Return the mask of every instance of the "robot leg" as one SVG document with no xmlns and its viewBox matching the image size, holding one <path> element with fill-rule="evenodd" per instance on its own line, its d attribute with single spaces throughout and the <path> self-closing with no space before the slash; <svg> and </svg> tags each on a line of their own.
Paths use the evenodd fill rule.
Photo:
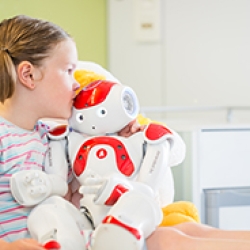
<svg viewBox="0 0 250 250">
<path fill-rule="evenodd" d="M 101 224 L 97 227 L 92 236 L 92 250 L 100 250 L 98 249 L 107 250 L 142 250 L 146 238 L 152 233 L 162 220 L 162 213 L 160 208 L 154 199 L 140 192 L 134 190 L 123 194 L 117 202 L 111 209 L 106 217 Z"/>
<path fill-rule="evenodd" d="M 77 209 L 72 204 L 60 197 L 56 196 L 52 196 L 39 205 L 34 208 L 28 218 L 28 228 L 31 234 L 31 236 L 37 240 L 44 245 L 46 245 L 46 243 L 56 241 L 61 245 L 61 250 L 67 250 L 71 249 L 78 250 L 85 250 L 85 241 L 83 235 L 84 231 L 84 218 Z"/>
</svg>

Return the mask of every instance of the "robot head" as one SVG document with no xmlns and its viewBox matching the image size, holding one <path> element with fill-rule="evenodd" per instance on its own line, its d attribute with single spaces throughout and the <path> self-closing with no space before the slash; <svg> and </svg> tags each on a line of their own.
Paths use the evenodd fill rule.
<svg viewBox="0 0 250 250">
<path fill-rule="evenodd" d="M 69 120 L 69 124 L 76 131 L 90 135 L 103 135 L 109 133 L 116 133 L 137 117 L 139 110 L 139 105 L 137 97 L 134 91 L 128 87 L 114 82 L 103 80 L 98 80 L 91 83 L 78 94 L 74 102 L 71 118 Z"/>
</svg>

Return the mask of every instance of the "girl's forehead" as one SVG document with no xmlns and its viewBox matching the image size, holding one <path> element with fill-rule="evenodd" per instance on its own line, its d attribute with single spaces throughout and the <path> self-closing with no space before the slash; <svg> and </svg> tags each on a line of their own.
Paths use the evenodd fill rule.
<svg viewBox="0 0 250 250">
<path fill-rule="evenodd" d="M 45 63 L 56 63 L 60 65 L 67 64 L 77 64 L 78 59 L 77 56 L 77 51 L 75 43 L 72 40 L 68 39 L 66 40 L 61 42 L 56 45 L 52 50 L 50 54 Z"/>
</svg>

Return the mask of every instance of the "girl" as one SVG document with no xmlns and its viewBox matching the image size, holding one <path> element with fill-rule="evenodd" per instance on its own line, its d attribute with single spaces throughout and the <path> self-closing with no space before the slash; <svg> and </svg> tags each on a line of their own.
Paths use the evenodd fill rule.
<svg viewBox="0 0 250 250">
<path fill-rule="evenodd" d="M 73 100 L 75 96 L 75 90 L 80 86 L 73 80 L 72 73 L 76 66 L 77 62 L 77 50 L 74 42 L 66 32 L 52 23 L 23 16 L 16 16 L 14 18 L 2 21 L 0 25 L 0 84 L 1 88 L 0 97 L 0 176 L 0 237 L 7 242 L 16 249 L 42 249 L 35 240 L 27 241 L 13 241 L 25 238 L 31 238 L 27 229 L 27 218 L 32 208 L 20 206 L 13 198 L 11 194 L 9 182 L 10 178 L 15 172 L 27 169 L 39 169 L 43 170 L 44 166 L 45 155 L 48 148 L 48 143 L 46 135 L 47 131 L 47 127 L 38 120 L 44 117 L 57 117 L 61 119 L 68 119 L 71 113 L 71 108 Z M 7 243 L 0 242 L 1 249 L 9 249 Z"/>
</svg>

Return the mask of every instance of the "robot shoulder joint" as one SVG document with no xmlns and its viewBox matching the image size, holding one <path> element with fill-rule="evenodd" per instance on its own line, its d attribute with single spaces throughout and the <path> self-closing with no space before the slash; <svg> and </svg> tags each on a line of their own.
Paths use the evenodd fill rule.
<svg viewBox="0 0 250 250">
<path fill-rule="evenodd" d="M 50 130 L 48 134 L 49 139 L 54 140 L 60 140 L 64 138 L 69 134 L 70 130 L 68 125 L 59 125 L 55 127 Z"/>
<path fill-rule="evenodd" d="M 158 144 L 166 140 L 169 140 L 171 143 L 173 139 L 173 133 L 167 127 L 160 124 L 157 124 L 151 123 L 145 128 L 144 133 L 144 138 L 147 143 L 154 144 Z"/>
</svg>

